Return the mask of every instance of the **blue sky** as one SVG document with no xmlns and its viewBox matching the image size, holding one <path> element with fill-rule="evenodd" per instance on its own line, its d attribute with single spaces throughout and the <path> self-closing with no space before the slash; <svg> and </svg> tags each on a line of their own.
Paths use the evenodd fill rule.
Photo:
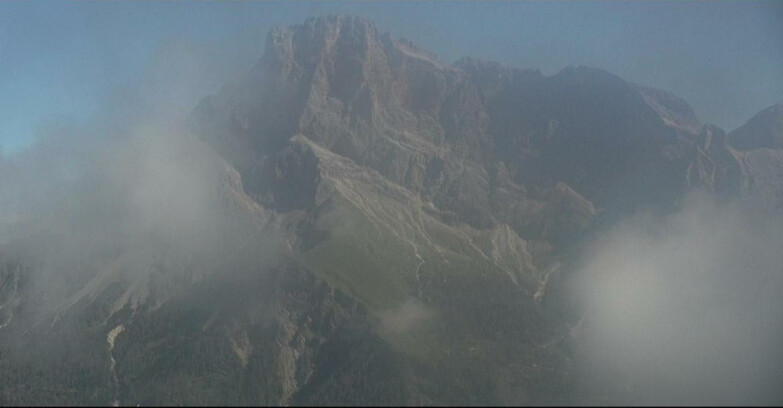
<svg viewBox="0 0 783 408">
<path fill-rule="evenodd" d="M 670 1 L 648 2 L 375 2 L 137 2 L 0 2 L 0 148 L 9 153 L 28 146 L 44 124 L 63 120 L 85 122 L 95 115 L 107 95 L 121 88 L 156 90 L 154 81 L 178 80 L 183 68 L 189 73 L 182 92 L 171 98 L 185 109 L 251 67 L 261 55 L 267 30 L 276 25 L 293 25 L 311 16 L 335 13 L 359 14 L 374 19 L 380 30 L 413 40 L 451 63 L 463 56 L 474 56 L 526 68 L 539 68 L 548 76 L 571 64 L 600 67 L 631 81 L 672 91 L 688 101 L 702 120 L 732 130 L 761 109 L 783 100 L 783 2 L 686 2 Z M 168 64 L 180 65 L 172 71 L 150 69 Z"/>
</svg>

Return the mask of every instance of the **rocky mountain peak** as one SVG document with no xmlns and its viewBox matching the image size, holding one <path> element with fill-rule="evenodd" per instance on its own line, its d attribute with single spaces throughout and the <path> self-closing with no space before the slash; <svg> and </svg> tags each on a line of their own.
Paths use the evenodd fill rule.
<svg viewBox="0 0 783 408">
<path fill-rule="evenodd" d="M 737 149 L 742 150 L 748 150 L 762 148 L 783 149 L 783 103 L 778 103 L 763 110 L 750 119 L 746 123 L 729 134 L 729 140 L 731 145 Z"/>
<path fill-rule="evenodd" d="M 667 125 L 687 133 L 694 134 L 700 132 L 701 124 L 691 106 L 683 99 L 667 91 L 637 85 L 636 88 L 644 98 L 645 102 L 657 112 L 663 122 Z"/>
<path fill-rule="evenodd" d="M 330 15 L 317 18 L 310 18 L 303 23 L 286 28 L 276 27 L 271 30 L 267 36 L 265 53 L 262 58 L 262 62 L 283 70 L 293 64 L 306 65 L 317 64 L 325 58 L 334 57 L 366 57 L 370 49 L 377 46 L 378 34 L 374 23 L 369 19 L 353 16 Z"/>
<path fill-rule="evenodd" d="M 582 66 L 570 67 L 553 76 L 545 76 L 538 70 L 516 68 L 474 58 L 463 58 L 451 67 L 413 42 L 380 33 L 369 19 L 349 16 L 325 16 L 286 28 L 274 28 L 267 37 L 267 48 L 253 75 L 261 81 L 239 86 L 244 98 L 224 93 L 201 104 L 202 119 L 211 129 L 210 134 L 222 134 L 216 148 L 244 174 L 263 173 L 259 157 L 283 154 L 293 136 L 300 135 L 319 146 L 380 174 L 391 182 L 408 189 L 442 209 L 459 215 L 463 221 L 478 226 L 524 218 L 491 208 L 486 198 L 494 188 L 487 169 L 504 162 L 509 173 L 503 191 L 538 191 L 533 186 L 550 189 L 558 182 L 566 183 L 576 193 L 599 206 L 610 205 L 618 195 L 632 202 L 645 201 L 628 189 L 643 190 L 635 180 L 636 174 L 659 174 L 652 169 L 673 167 L 659 152 L 679 149 L 677 135 L 684 133 L 695 139 L 701 126 L 688 104 L 670 93 L 632 84 L 606 71 Z M 261 194 L 277 182 L 256 177 L 245 184 L 250 191 Z M 670 175 L 664 184 L 675 190 L 677 175 Z M 518 196 L 508 197 L 509 203 L 524 200 Z M 621 188 L 617 178 L 628 178 Z"/>
</svg>

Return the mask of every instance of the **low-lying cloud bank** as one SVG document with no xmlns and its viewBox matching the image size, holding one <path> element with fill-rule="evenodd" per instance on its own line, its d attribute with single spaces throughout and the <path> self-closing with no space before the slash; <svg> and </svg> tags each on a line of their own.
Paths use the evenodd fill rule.
<svg viewBox="0 0 783 408">
<path fill-rule="evenodd" d="M 738 205 L 718 205 L 707 196 L 692 196 L 679 213 L 666 217 L 640 216 L 619 225 L 595 243 L 575 283 L 576 291 L 586 303 L 584 318 L 575 331 L 583 357 L 583 385 L 591 403 L 656 404 L 776 404 L 783 402 L 783 263 L 783 223 L 779 216 L 750 214 Z"/>
</svg>

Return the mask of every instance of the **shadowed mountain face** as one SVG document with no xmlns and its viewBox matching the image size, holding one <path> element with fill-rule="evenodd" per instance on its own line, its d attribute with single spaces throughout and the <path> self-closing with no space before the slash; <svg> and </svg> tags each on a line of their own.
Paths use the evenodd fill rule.
<svg viewBox="0 0 783 408">
<path fill-rule="evenodd" d="M 779 149 L 783 148 L 783 104 L 777 104 L 765 109 L 760 112 L 752 118 L 744 125 L 729 134 L 729 138 L 733 146 L 740 150 L 750 150 L 764 148 L 775 149 Z"/>
<path fill-rule="evenodd" d="M 115 247 L 105 248 L 58 276 L 68 283 L 53 303 L 35 304 L 48 277 L 23 256 L 3 256 L 0 281 L 0 404 L 78 403 L 165 404 L 509 404 L 582 402 L 582 394 L 578 339 L 574 335 L 579 313 L 563 286 L 584 243 L 615 220 L 643 209 L 661 213 L 676 211 L 689 191 L 702 190 L 724 201 L 739 200 L 760 211 L 777 212 L 783 204 L 783 159 L 780 105 L 769 108 L 732 133 L 700 123 L 687 103 L 670 93 L 633 84 L 604 71 L 585 67 L 570 67 L 553 76 L 465 57 L 451 67 L 411 42 L 378 32 L 372 22 L 361 18 L 329 16 L 269 32 L 263 56 L 243 80 L 200 102 L 189 121 L 198 160 L 210 164 L 196 178 L 209 186 L 188 197 L 210 203 L 204 210 L 221 215 L 204 228 L 224 232 L 184 250 L 166 244 L 175 237 L 203 234 L 201 230 L 142 230 Z M 54 248 L 70 227 L 53 221 L 54 232 L 39 232 L 26 239 Z M 83 180 L 99 192 L 116 184 L 109 174 L 108 181 Z M 57 338 L 62 347 L 50 347 L 49 338 Z M 141 204 L 165 207 L 166 200 Z M 58 256 L 53 249 L 43 259 Z"/>
</svg>

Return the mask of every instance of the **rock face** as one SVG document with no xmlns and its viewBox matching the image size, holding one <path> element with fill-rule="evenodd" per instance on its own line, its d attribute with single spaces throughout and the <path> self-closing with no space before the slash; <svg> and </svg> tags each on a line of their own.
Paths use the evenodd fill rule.
<svg viewBox="0 0 783 408">
<path fill-rule="evenodd" d="M 783 149 L 783 103 L 779 103 L 763 110 L 750 119 L 747 123 L 730 133 L 729 138 L 730 144 L 738 150 L 750 150 L 762 148 L 779 149 Z"/>
<path fill-rule="evenodd" d="M 687 185 L 692 188 L 702 188 L 725 199 L 738 198 L 759 210 L 778 209 L 783 208 L 783 185 L 781 180 L 783 164 L 783 150 L 767 147 L 775 144 L 750 149 L 751 144 L 742 144 L 738 140 L 753 140 L 747 124 L 727 135 L 723 130 L 711 125 L 705 125 L 691 153 L 692 160 L 686 174 Z M 772 109 L 765 109 L 747 123 L 759 123 L 757 119 L 769 114 Z M 738 143 L 746 148 L 736 149 L 733 145 Z M 766 133 L 768 140 L 772 140 L 770 133 Z"/>
<path fill-rule="evenodd" d="M 162 255 L 147 280 L 113 281 L 98 273 L 90 290 L 79 291 L 55 322 L 25 327 L 5 316 L 26 310 L 17 272 L 0 269 L 0 346 L 22 338 L 29 343 L 26 353 L 8 359 L 10 347 L 0 349 L 0 403 L 103 403 L 117 396 L 122 404 L 512 404 L 569 402 L 575 381 L 565 320 L 547 308 L 547 297 L 571 249 L 589 233 L 599 215 L 610 219 L 640 208 L 665 210 L 675 207 L 685 192 L 697 188 L 728 198 L 739 196 L 770 209 L 783 203 L 783 155 L 780 149 L 780 107 L 769 108 L 730 135 L 711 125 L 702 125 L 686 102 L 667 92 L 632 84 L 602 70 L 572 66 L 553 76 L 470 58 L 449 65 L 410 42 L 379 33 L 372 22 L 358 17 L 328 16 L 269 32 L 263 56 L 243 80 L 201 101 L 191 117 L 191 128 L 220 157 L 216 182 L 226 210 L 247 234 L 225 240 L 226 250 L 205 253 L 211 261 L 193 271 Z M 32 339 L 58 333 L 64 343 L 105 348 L 106 332 L 122 324 L 125 329 L 111 350 L 117 381 L 108 374 L 109 362 L 96 357 L 73 367 L 68 360 L 88 351 L 80 349 L 63 357 L 50 351 L 45 364 L 36 359 L 36 350 L 47 350 L 45 341 Z M 13 387 L 34 376 L 33 365 L 44 364 L 51 375 L 35 380 L 58 391 L 44 396 L 21 394 Z M 260 230 L 274 237 L 275 259 L 258 261 L 267 241 L 259 239 Z M 85 386 L 64 388 L 59 378 L 90 377 Z"/>
<path fill-rule="evenodd" d="M 266 52 L 245 83 L 202 101 L 195 116 L 206 137 L 243 175 L 248 191 L 276 209 L 305 208 L 307 203 L 294 204 L 274 187 L 282 184 L 312 198 L 317 175 L 305 152 L 295 151 L 289 140 L 298 134 L 326 149 L 372 170 L 476 228 L 486 228 L 499 223 L 509 224 L 521 235 L 526 234 L 525 223 L 534 218 L 543 198 L 561 182 L 597 206 L 629 209 L 661 199 L 661 206 L 682 191 L 682 173 L 689 164 L 683 158 L 683 143 L 693 143 L 701 127 L 688 104 L 671 94 L 631 84 L 604 71 L 582 67 L 569 68 L 550 78 L 536 71 L 515 69 L 467 58 L 450 67 L 409 42 L 379 34 L 371 21 L 352 17 L 329 17 L 309 20 L 300 26 L 274 30 L 268 35 Z"/>
</svg>

